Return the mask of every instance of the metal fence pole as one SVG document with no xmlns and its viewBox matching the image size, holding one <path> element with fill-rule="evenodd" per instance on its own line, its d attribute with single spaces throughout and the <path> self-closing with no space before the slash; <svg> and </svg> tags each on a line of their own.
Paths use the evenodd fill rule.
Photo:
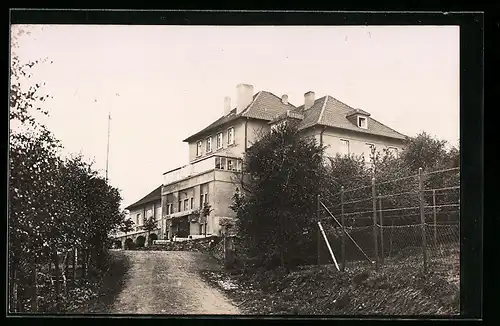
<svg viewBox="0 0 500 326">
<path fill-rule="evenodd" d="M 320 258 L 321 240 L 321 236 L 319 227 L 318 225 L 317 234 L 317 264 L 319 267 L 320 263 Z M 318 193 L 317 198 L 317 219 L 319 223 L 320 217 L 320 211 L 321 207 L 320 200 L 320 196 Z"/>
<path fill-rule="evenodd" d="M 432 192 L 433 194 L 433 213 L 434 231 L 434 246 L 438 247 L 437 246 L 437 224 L 436 203 L 435 190 L 434 188 Z"/>
<path fill-rule="evenodd" d="M 423 179 L 422 172 L 422 168 L 419 168 L 419 172 L 418 176 L 419 180 L 419 186 L 420 216 L 421 220 L 422 240 L 423 265 L 424 273 L 427 273 L 427 255 L 426 248 L 427 244 L 426 237 L 426 233 L 424 205 Z"/>
<path fill-rule="evenodd" d="M 375 265 L 377 272 L 379 269 L 379 258 L 377 236 L 377 221 L 376 200 L 375 178 L 376 177 L 373 177 L 372 180 L 372 195 L 373 215 L 373 237 L 374 243 Z"/>
<path fill-rule="evenodd" d="M 344 208 L 344 188 L 345 187 L 341 186 L 341 196 L 340 194 L 341 202 L 341 221 L 342 227 L 341 248 L 341 264 L 342 272 L 346 271 L 345 270 L 346 265 L 345 240 L 345 229 Z"/>
<path fill-rule="evenodd" d="M 380 234 L 381 260 L 381 264 L 385 263 L 384 262 L 384 244 L 383 227 L 384 223 L 383 222 L 382 201 L 382 198 L 379 193 L 379 210 L 380 228 Z"/>
</svg>

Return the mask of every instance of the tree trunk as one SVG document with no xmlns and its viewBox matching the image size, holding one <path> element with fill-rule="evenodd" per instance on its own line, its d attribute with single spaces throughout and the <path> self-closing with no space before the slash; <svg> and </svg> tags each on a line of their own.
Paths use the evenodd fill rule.
<svg viewBox="0 0 500 326">
<path fill-rule="evenodd" d="M 68 270 L 69 260 L 69 253 L 67 250 L 63 259 L 63 271 L 62 275 L 63 283 L 63 289 L 64 293 L 67 293 L 67 276 L 69 272 Z"/>
<path fill-rule="evenodd" d="M 87 249 L 82 249 L 82 277 L 85 278 L 87 277 Z"/>
<path fill-rule="evenodd" d="M 65 255 L 65 261 L 64 259 L 65 263 L 64 266 L 65 266 L 64 270 L 66 278 L 70 277 L 69 276 L 69 261 L 70 257 L 69 255 L 69 251 L 67 251 Z"/>
<path fill-rule="evenodd" d="M 57 254 L 57 250 L 54 250 L 52 254 L 52 260 L 54 264 L 55 274 L 55 284 L 56 302 L 56 311 L 59 311 L 60 306 L 59 303 L 60 299 L 59 296 L 61 291 L 60 290 L 60 285 L 61 273 L 59 263 L 59 258 Z"/>
<path fill-rule="evenodd" d="M 32 281 L 31 288 L 31 312 L 35 313 L 36 312 L 38 311 L 38 303 L 37 274 L 37 264 L 36 257 L 34 257 L 34 261 L 33 268 L 31 272 L 31 277 Z"/>
<path fill-rule="evenodd" d="M 17 265 L 14 261 L 14 259 L 13 258 L 11 264 L 10 279 L 10 283 L 9 281 L 10 289 L 10 304 L 9 311 L 14 313 L 17 312 L 17 279 L 16 281 L 17 273 L 16 271 Z"/>
<path fill-rule="evenodd" d="M 285 244 L 284 233 L 283 218 L 280 213 L 279 223 L 280 233 L 280 241 L 279 245 L 280 255 L 280 259 L 281 267 L 284 268 L 285 266 L 284 248 Z"/>
<path fill-rule="evenodd" d="M 73 280 L 77 279 L 76 278 L 77 262 L 77 248 L 75 247 L 73 251 L 72 263 L 73 269 Z"/>
</svg>

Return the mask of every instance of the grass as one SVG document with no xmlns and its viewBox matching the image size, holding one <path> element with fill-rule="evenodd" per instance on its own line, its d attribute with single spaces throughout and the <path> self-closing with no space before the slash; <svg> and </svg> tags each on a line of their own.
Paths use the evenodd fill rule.
<svg viewBox="0 0 500 326">
<path fill-rule="evenodd" d="M 130 268 L 130 263 L 127 257 L 122 252 L 111 252 L 110 259 L 105 271 L 102 276 L 94 278 L 93 280 L 89 281 L 82 287 L 80 287 L 75 300 L 72 300 L 72 305 L 66 313 L 73 314 L 105 314 L 109 313 L 116 298 L 122 289 L 125 283 L 128 269 Z"/>
<path fill-rule="evenodd" d="M 358 265 L 352 263 L 344 273 L 338 272 L 333 265 L 315 266 L 302 266 L 288 273 L 280 269 L 259 272 L 252 275 L 239 274 L 235 272 L 203 272 L 203 277 L 215 286 L 221 287 L 224 292 L 235 301 L 246 314 L 275 315 L 446 315 L 459 313 L 459 288 L 457 280 L 459 276 L 459 259 L 458 250 L 450 250 L 430 257 L 428 274 L 423 274 L 421 257 L 417 255 L 408 255 L 385 260 L 384 265 L 377 271 L 362 262 Z M 221 285 L 229 283 L 237 285 L 224 289 Z"/>
</svg>

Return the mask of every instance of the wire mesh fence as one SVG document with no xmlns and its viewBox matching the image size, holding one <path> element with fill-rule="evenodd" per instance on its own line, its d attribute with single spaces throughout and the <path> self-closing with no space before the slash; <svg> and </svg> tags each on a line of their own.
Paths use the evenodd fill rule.
<svg viewBox="0 0 500 326">
<path fill-rule="evenodd" d="M 335 258 L 342 269 L 363 265 L 373 265 L 377 268 L 386 263 L 394 264 L 406 263 L 410 260 L 420 261 L 424 271 L 447 260 L 458 260 L 460 237 L 460 203 L 459 168 L 424 173 L 420 169 L 419 174 L 388 180 L 372 180 L 372 185 L 344 190 L 334 196 L 318 199 L 318 220 L 324 231 L 324 236 L 318 236 L 318 264 L 331 264 Z"/>
</svg>

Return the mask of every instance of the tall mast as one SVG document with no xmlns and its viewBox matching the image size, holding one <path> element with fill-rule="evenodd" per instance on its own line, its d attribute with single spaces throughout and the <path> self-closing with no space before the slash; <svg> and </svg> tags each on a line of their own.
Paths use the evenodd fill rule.
<svg viewBox="0 0 500 326">
<path fill-rule="evenodd" d="M 108 117 L 108 129 L 107 146 L 106 164 L 106 183 L 108 180 L 108 172 L 109 154 L 109 148 L 110 132 L 110 128 L 111 114 L 109 110 Z"/>
</svg>

